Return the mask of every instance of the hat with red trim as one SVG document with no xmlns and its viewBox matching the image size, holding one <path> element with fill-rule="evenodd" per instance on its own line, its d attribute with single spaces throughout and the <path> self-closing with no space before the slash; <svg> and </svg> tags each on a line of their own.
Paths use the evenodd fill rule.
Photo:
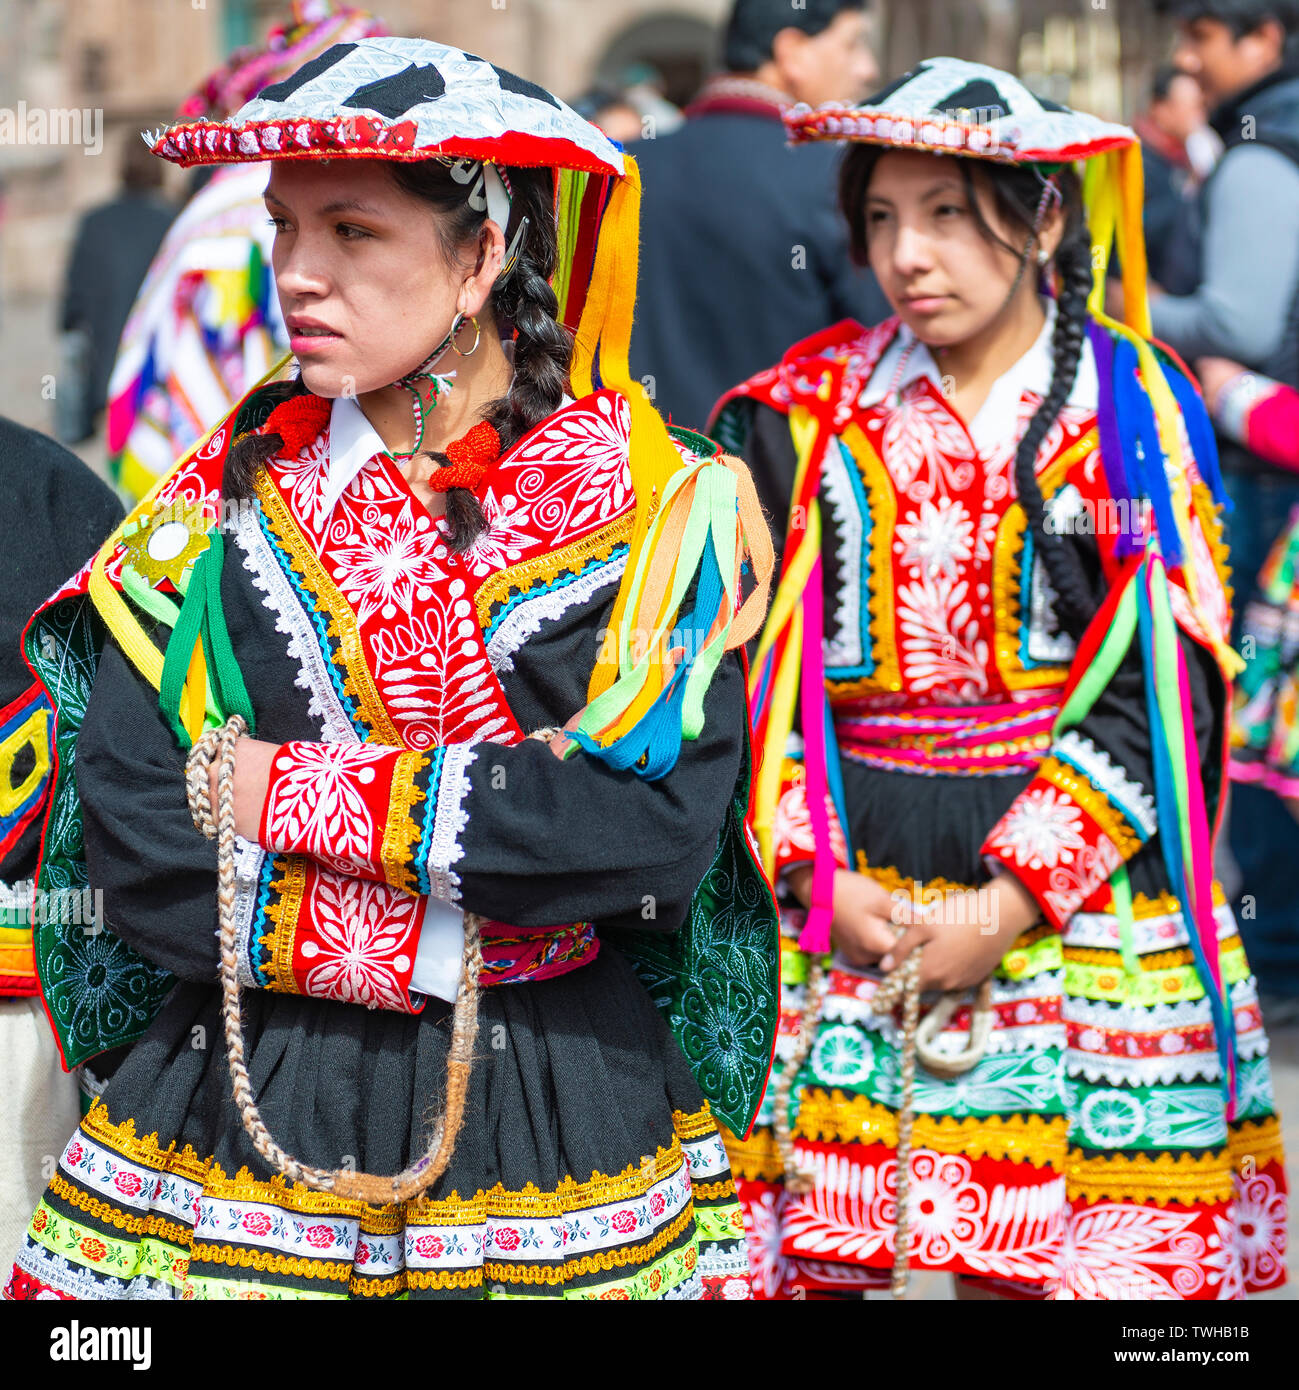
<svg viewBox="0 0 1299 1390">
<path fill-rule="evenodd" d="M 1067 107 L 1031 92 L 1016 76 L 986 65 L 949 57 L 928 59 L 858 106 L 829 103 L 814 109 L 804 104 L 793 107 L 784 116 L 792 144 L 820 140 L 850 141 L 1018 163 L 1061 163 L 1075 161 L 1135 144 L 1137 137 L 1131 129 Z"/>
<path fill-rule="evenodd" d="M 396 37 L 335 44 L 261 92 L 228 119 L 177 120 L 151 138 L 154 153 L 183 166 L 296 158 L 386 157 L 411 161 L 441 156 L 491 160 L 501 164 L 575 169 L 620 177 L 624 171 L 624 155 L 598 129 L 545 89 L 468 52 L 430 41 Z"/>
</svg>

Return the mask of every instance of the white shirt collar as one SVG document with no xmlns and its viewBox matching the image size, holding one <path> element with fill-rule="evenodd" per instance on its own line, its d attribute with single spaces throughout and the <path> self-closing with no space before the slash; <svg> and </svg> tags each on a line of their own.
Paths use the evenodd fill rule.
<svg viewBox="0 0 1299 1390">
<path fill-rule="evenodd" d="M 1044 398 L 1049 392 L 1052 373 L 1052 344 L 1057 308 L 1054 298 L 1043 297 L 1046 320 L 1034 344 L 994 384 L 986 400 L 968 427 L 977 448 L 986 455 L 1003 446 L 1008 435 L 1016 438 L 1020 435 L 1018 405 L 1026 389 Z M 902 375 L 896 386 L 899 390 L 924 376 L 940 386 L 943 375 L 930 350 L 903 324 L 877 364 L 858 401 L 863 407 L 879 404 L 889 395 L 900 360 L 908 353 Z M 1085 336 L 1077 374 L 1066 405 L 1074 408 L 1094 410 L 1098 407 L 1099 385 L 1090 339 Z"/>
<path fill-rule="evenodd" d="M 385 452 L 385 444 L 352 395 L 335 397 L 332 405 L 329 430 L 329 455 L 321 502 L 321 516 L 327 519 L 358 473 L 377 454 Z"/>
</svg>

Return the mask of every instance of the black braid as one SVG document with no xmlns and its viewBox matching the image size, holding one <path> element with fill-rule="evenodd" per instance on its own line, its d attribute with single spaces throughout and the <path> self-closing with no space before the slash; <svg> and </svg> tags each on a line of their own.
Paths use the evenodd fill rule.
<svg viewBox="0 0 1299 1390">
<path fill-rule="evenodd" d="M 1087 322 L 1087 300 L 1093 285 L 1090 234 L 1081 217 L 1057 250 L 1054 260 L 1061 280 L 1052 345 L 1053 368 L 1050 388 L 1020 442 L 1015 458 L 1014 473 L 1018 496 L 1056 596 L 1056 617 L 1062 629 L 1076 639 L 1080 637 L 1096 611 L 1096 598 L 1076 550 L 1061 534 L 1046 527 L 1044 502 L 1036 474 L 1037 451 L 1071 393 L 1082 354 Z"/>
<path fill-rule="evenodd" d="M 306 393 L 306 388 L 299 377 L 289 381 L 269 383 L 248 400 L 241 409 L 235 425 L 235 440 L 230 449 L 224 466 L 222 487 L 223 497 L 232 500 L 248 500 L 254 496 L 254 480 L 259 469 L 283 447 L 283 438 L 278 434 L 253 434 L 248 431 L 260 428 L 275 407 L 294 396 Z"/>
</svg>

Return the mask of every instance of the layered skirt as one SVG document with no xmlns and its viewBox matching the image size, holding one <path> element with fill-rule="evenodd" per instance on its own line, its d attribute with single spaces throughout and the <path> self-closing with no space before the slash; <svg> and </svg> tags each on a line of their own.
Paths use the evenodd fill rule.
<svg viewBox="0 0 1299 1390">
<path fill-rule="evenodd" d="M 722 1140 L 678 1046 L 621 956 L 607 946 L 594 962 L 552 981 L 482 990 L 478 1039 L 463 1126 L 448 1170 L 421 1200 L 379 1207 L 307 1189 L 272 1172 L 250 1144 L 231 1099 L 216 989 L 180 984 L 67 1145 L 34 1215 L 5 1292 L 11 1298 L 187 1299 L 232 1298 L 743 1298 L 750 1293 L 741 1217 Z M 419 1017 L 251 991 L 244 996 L 246 1055 L 263 1119 L 281 1146 L 305 1163 L 395 1174 L 423 1150 L 444 1095 L 450 1019 L 435 999 Z"/>
<path fill-rule="evenodd" d="M 992 987 L 993 1031 L 983 1060 L 963 1075 L 946 1081 L 917 1066 L 909 1209 L 911 1266 L 952 1272 L 1009 1296 L 1068 1299 L 1231 1299 L 1285 1282 L 1286 1183 L 1257 994 L 1229 908 L 1215 891 L 1223 976 L 1236 1024 L 1236 1109 L 1230 1121 L 1210 1015 L 1177 899 L 1161 889 L 1158 863 L 1144 852 L 1132 861 L 1138 971 L 1124 970 L 1118 919 L 1111 910 L 1076 913 L 1062 935 L 1044 924 L 1022 935 L 1004 956 Z M 798 1048 L 812 960 L 794 947 L 802 923 L 787 913 L 780 1034 L 772 1077 L 752 1136 L 726 1136 L 747 1227 L 755 1295 L 764 1298 L 812 1297 L 886 1286 L 895 1251 L 901 1032 L 898 1018 L 870 1008 L 879 978 L 826 958 L 823 993 L 809 1047 Z M 853 826 L 859 868 L 909 895 L 976 885 L 987 879 L 977 847 L 1024 784 L 1024 777 L 926 777 L 845 764 L 845 785 Z M 789 1081 L 793 1166 L 812 1179 L 810 1192 L 789 1191 L 775 1128 L 776 1089 L 799 1051 L 807 1056 Z M 962 1051 L 969 1035 L 970 1009 L 961 1008 L 939 1038 L 943 1051 Z"/>
</svg>

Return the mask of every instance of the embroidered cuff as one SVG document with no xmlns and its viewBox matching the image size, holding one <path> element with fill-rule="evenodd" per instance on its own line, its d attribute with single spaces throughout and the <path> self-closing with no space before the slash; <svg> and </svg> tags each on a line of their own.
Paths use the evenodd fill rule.
<svg viewBox="0 0 1299 1390">
<path fill-rule="evenodd" d="M 412 894 L 417 891 L 410 861 L 412 845 L 419 839 L 419 828 L 412 813 L 425 794 L 418 777 L 429 760 L 422 755 L 404 750 L 364 745 L 292 741 L 281 746 L 274 757 L 259 830 L 259 843 L 270 852 L 308 855 L 341 874 L 372 878 Z"/>
<path fill-rule="evenodd" d="M 265 854 L 260 870 L 246 957 L 241 952 L 241 966 L 247 965 L 250 983 L 270 990 L 409 1013 L 420 1013 L 424 1000 L 412 990 L 412 979 L 427 901 L 377 881 L 336 872 L 302 855 Z"/>
<path fill-rule="evenodd" d="M 1063 738 L 987 838 L 982 849 L 992 868 L 1010 870 L 1036 898 L 1048 920 L 1059 929 L 1153 833 L 1155 821 L 1152 799 L 1089 740 L 1071 733 Z"/>
</svg>

